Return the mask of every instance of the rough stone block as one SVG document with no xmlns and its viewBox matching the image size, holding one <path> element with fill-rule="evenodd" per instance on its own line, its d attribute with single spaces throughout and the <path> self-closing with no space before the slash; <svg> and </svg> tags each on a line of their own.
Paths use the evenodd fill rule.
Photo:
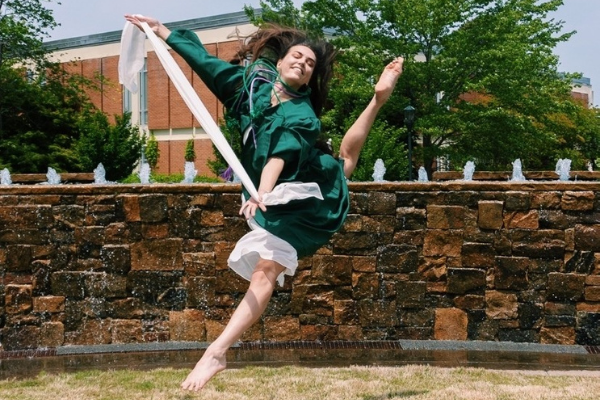
<svg viewBox="0 0 600 400">
<path fill-rule="evenodd" d="M 504 203 L 500 201 L 479 201 L 478 206 L 478 225 L 480 229 L 500 230 L 503 226 L 503 209 Z"/>
<path fill-rule="evenodd" d="M 365 299 L 358 302 L 358 312 L 360 321 L 360 325 L 364 328 L 383 327 L 392 327 L 398 324 L 398 318 L 396 310 L 396 301 L 374 301 Z"/>
<path fill-rule="evenodd" d="M 351 300 L 334 300 L 334 309 L 333 320 L 334 324 L 341 325 L 356 325 L 358 322 L 358 314 L 356 308 L 355 302 Z"/>
<path fill-rule="evenodd" d="M 486 291 L 485 297 L 486 301 L 486 315 L 491 319 L 513 319 L 518 317 L 518 306 L 517 295 L 510 293 L 505 293 L 497 291 Z"/>
<path fill-rule="evenodd" d="M 39 327 L 30 325 L 25 325 L 23 326 L 12 326 L 6 327 L 1 330 L 2 336 L 2 344 L 3 350 L 9 351 L 20 350 L 35 349 L 39 347 L 40 341 L 41 330 Z"/>
<path fill-rule="evenodd" d="M 542 259 L 563 259 L 565 251 L 565 235 L 563 231 L 555 230 L 539 230 L 535 231 L 518 229 L 520 230 L 511 230 L 510 236 L 513 243 L 513 255 L 517 256 Z"/>
<path fill-rule="evenodd" d="M 571 258 L 566 261 L 564 267 L 564 272 L 568 272 L 584 274 L 590 274 L 595 267 L 595 257 L 593 252 L 585 251 L 580 251 L 578 250 L 573 252 Z"/>
<path fill-rule="evenodd" d="M 37 313 L 47 313 L 54 314 L 62 312 L 65 310 L 65 296 L 44 296 L 42 297 L 33 297 L 33 311 Z"/>
<path fill-rule="evenodd" d="M 101 248 L 100 255 L 102 261 L 103 267 L 107 272 L 111 273 L 126 274 L 131 268 L 131 261 L 129 245 L 106 245 Z"/>
<path fill-rule="evenodd" d="M 138 199 L 139 211 L 139 217 L 142 222 L 161 222 L 167 219 L 168 212 L 168 200 L 166 195 L 158 194 L 153 194 L 149 195 L 140 195 Z"/>
<path fill-rule="evenodd" d="M 403 281 L 398 281 L 396 284 L 396 303 L 398 307 L 405 308 L 425 308 L 425 297 L 427 293 L 427 282 Z"/>
<path fill-rule="evenodd" d="M 7 271 L 16 272 L 22 272 L 27 271 L 31 269 L 31 264 L 33 260 L 33 250 L 32 246 L 26 245 L 10 245 L 6 247 L 6 251 L 5 256 L 6 260 L 5 267 Z"/>
<path fill-rule="evenodd" d="M 469 268 L 483 268 L 485 269 L 493 267 L 496 254 L 494 247 L 491 243 L 477 243 L 470 242 L 466 243 L 463 243 L 461 251 L 462 266 Z"/>
<path fill-rule="evenodd" d="M 377 258 L 373 256 L 372 258 L 367 256 L 363 257 L 359 256 L 351 257 L 352 270 L 356 272 L 375 272 L 377 264 Z"/>
<path fill-rule="evenodd" d="M 65 345 L 93 345 L 110 344 L 111 340 L 111 331 L 110 329 L 112 324 L 110 320 L 94 319 L 84 319 L 78 329 L 74 331 L 69 331 L 65 332 Z"/>
<path fill-rule="evenodd" d="M 40 341 L 39 345 L 43 348 L 54 348 L 62 346 L 64 342 L 64 336 L 65 330 L 64 326 L 62 322 L 46 322 L 41 325 L 40 332 Z"/>
<path fill-rule="evenodd" d="M 86 292 L 88 296 L 100 298 L 122 298 L 127 297 L 127 278 L 124 276 L 117 275 L 101 272 L 99 273 L 87 273 L 84 280 Z"/>
<path fill-rule="evenodd" d="M 575 249 L 580 250 L 596 252 L 596 253 L 600 252 L 600 224 L 590 225 L 583 225 L 579 224 L 574 226 L 575 232 Z"/>
<path fill-rule="evenodd" d="M 372 298 L 378 295 L 380 288 L 380 284 L 379 275 L 375 273 L 352 273 L 352 285 L 354 296 L 357 298 Z"/>
<path fill-rule="evenodd" d="M 428 230 L 425 236 L 425 240 L 423 246 L 423 255 L 431 257 L 439 256 L 456 257 L 460 257 L 463 242 L 462 231 L 446 230 Z"/>
<path fill-rule="evenodd" d="M 420 230 L 426 228 L 427 222 L 427 216 L 426 211 L 427 210 L 413 207 L 399 207 L 396 212 L 396 230 Z"/>
<path fill-rule="evenodd" d="M 301 338 L 300 324 L 298 318 L 291 316 L 273 316 L 271 317 L 265 317 L 264 328 L 264 340 L 269 341 L 293 341 L 300 340 Z"/>
<path fill-rule="evenodd" d="M 182 254 L 184 271 L 185 275 L 190 277 L 197 276 L 215 276 L 216 260 L 215 252 L 198 252 L 196 253 L 186 253 Z"/>
<path fill-rule="evenodd" d="M 130 222 L 134 222 L 141 221 L 141 217 L 139 199 L 139 195 L 123 195 L 118 197 L 118 201 L 122 204 L 123 213 L 125 218 L 125 221 Z"/>
<path fill-rule="evenodd" d="M 393 193 L 380 192 L 376 192 L 370 191 L 367 196 L 368 212 L 369 215 L 396 215 L 396 195 Z"/>
<path fill-rule="evenodd" d="M 433 328 L 435 323 L 435 309 L 431 308 L 425 309 L 400 309 L 398 312 L 398 326 L 402 327 Z"/>
<path fill-rule="evenodd" d="M 463 296 L 455 296 L 453 300 L 455 307 L 465 310 L 475 310 L 484 309 L 485 305 L 485 296 L 479 295 L 468 294 Z"/>
<path fill-rule="evenodd" d="M 439 340 L 467 340 L 467 332 L 468 318 L 466 313 L 462 310 L 455 308 L 437 308 L 435 312 L 434 339 Z"/>
<path fill-rule="evenodd" d="M 213 307 L 216 302 L 216 278 L 213 276 L 193 276 L 184 279 L 184 284 L 187 294 L 186 307 L 199 308 L 203 309 L 207 307 Z"/>
<path fill-rule="evenodd" d="M 418 280 L 435 281 L 445 281 L 447 274 L 448 265 L 449 261 L 447 257 L 424 257 L 419 266 L 417 272 L 408 275 L 414 277 L 412 278 Z"/>
<path fill-rule="evenodd" d="M 112 320 L 110 329 L 111 333 L 111 343 L 115 344 L 132 343 L 138 343 L 142 342 L 143 338 L 143 331 L 142 324 L 140 320 Z"/>
<path fill-rule="evenodd" d="M 559 192 L 547 191 L 549 192 L 537 192 L 533 193 L 531 200 L 531 208 L 536 209 L 543 210 L 556 209 L 560 208 L 561 200 L 561 193 Z"/>
<path fill-rule="evenodd" d="M 529 264 L 529 259 L 521 257 L 497 257 L 496 261 L 494 281 L 494 285 L 496 289 L 518 290 L 525 290 L 528 286 L 528 279 L 527 272 Z"/>
<path fill-rule="evenodd" d="M 378 250 L 377 261 L 377 272 L 400 273 L 408 273 L 416 271 L 418 267 L 418 254 L 416 246 L 391 244 L 389 245 L 380 247 Z"/>
<path fill-rule="evenodd" d="M 182 246 L 182 240 L 177 238 L 170 239 L 138 242 L 131 245 L 131 267 L 132 271 L 183 271 Z"/>
<path fill-rule="evenodd" d="M 314 283 L 326 283 L 334 285 L 351 285 L 352 273 L 352 263 L 350 257 L 344 256 L 315 255 L 313 256 L 312 277 Z"/>
<path fill-rule="evenodd" d="M 52 273 L 51 280 L 52 293 L 57 296 L 63 296 L 69 298 L 81 299 L 85 297 L 85 273 L 81 272 L 59 272 L 61 271 Z"/>
<path fill-rule="evenodd" d="M 449 268 L 447 276 L 447 292 L 455 294 L 464 294 L 470 291 L 477 290 L 483 290 L 486 286 L 486 274 L 485 270 L 464 268 Z"/>
<path fill-rule="evenodd" d="M 577 317 L 576 338 L 576 343 L 583 345 L 591 345 L 596 346 L 600 345 L 600 313 L 595 313 L 579 312 Z"/>
<path fill-rule="evenodd" d="M 539 229 L 539 215 L 537 210 L 530 210 L 526 212 L 509 212 L 505 214 L 504 219 L 504 227 L 507 229 L 527 229 L 532 230 Z"/>
<path fill-rule="evenodd" d="M 531 192 L 507 191 L 505 199 L 505 209 L 508 211 L 525 211 L 531 209 L 532 196 Z"/>
<path fill-rule="evenodd" d="M 5 310 L 7 314 L 21 314 L 30 312 L 33 308 L 32 285 L 16 285 L 8 284 L 5 289 L 5 298 L 4 302 L 5 306 Z"/>
<path fill-rule="evenodd" d="M 594 209 L 594 205 L 595 195 L 593 191 L 578 192 L 570 191 L 565 191 L 562 196 L 561 205 L 562 210 L 577 211 L 589 211 Z"/>
<path fill-rule="evenodd" d="M 585 282 L 585 275 L 576 274 L 554 273 L 550 273 L 548 277 L 548 282 L 547 295 L 549 300 L 566 301 L 577 301 L 583 298 Z"/>
<path fill-rule="evenodd" d="M 575 345 L 575 327 L 555 327 L 557 328 L 542 327 L 540 331 L 540 343 L 545 344 Z"/>
<path fill-rule="evenodd" d="M 589 286 L 585 288 L 585 290 L 584 297 L 586 301 L 591 302 L 600 302 L 600 286 Z"/>
<path fill-rule="evenodd" d="M 141 227 L 142 238 L 149 240 L 156 239 L 165 239 L 169 237 L 169 225 L 164 223 L 143 223 Z"/>
<path fill-rule="evenodd" d="M 465 225 L 465 208 L 460 206 L 444 206 L 432 205 L 427 207 L 427 229 L 462 229 Z"/>
</svg>

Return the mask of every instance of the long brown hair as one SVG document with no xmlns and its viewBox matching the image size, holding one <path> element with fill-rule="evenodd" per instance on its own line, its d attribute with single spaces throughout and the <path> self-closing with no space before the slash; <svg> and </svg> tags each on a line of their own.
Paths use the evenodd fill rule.
<svg viewBox="0 0 600 400">
<path fill-rule="evenodd" d="M 311 103 L 317 117 L 321 115 L 323 107 L 327 99 L 329 88 L 329 82 L 333 73 L 333 65 L 337 52 L 331 44 L 323 40 L 311 38 L 306 32 L 295 29 L 273 25 L 269 25 L 255 32 L 237 54 L 238 61 L 251 57 L 252 62 L 264 57 L 274 64 L 285 56 L 291 47 L 298 45 L 306 46 L 314 52 L 317 59 L 311 78 L 308 84 L 311 90 L 310 97 Z"/>
</svg>

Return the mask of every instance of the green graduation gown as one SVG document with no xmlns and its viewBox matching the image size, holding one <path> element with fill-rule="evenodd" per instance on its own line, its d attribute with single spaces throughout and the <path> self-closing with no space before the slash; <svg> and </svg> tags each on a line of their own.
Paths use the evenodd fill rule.
<svg viewBox="0 0 600 400">
<path fill-rule="evenodd" d="M 242 147 L 241 162 L 255 186 L 259 187 L 261 173 L 269 157 L 280 157 L 286 162 L 277 182 L 316 182 L 320 188 L 323 200 L 314 197 L 300 200 L 293 200 L 287 204 L 268 206 L 266 213 L 258 209 L 254 220 L 262 227 L 274 235 L 286 241 L 296 249 L 299 258 L 313 254 L 329 240 L 333 234 L 341 228 L 349 208 L 349 197 L 346 179 L 343 173 L 343 160 L 338 160 L 314 147 L 320 133 L 321 125 L 313 110 L 308 96 L 297 97 L 271 107 L 272 82 L 256 78 L 251 94 L 246 83 L 248 75 L 245 67 L 234 65 L 209 54 L 193 32 L 185 30 L 175 30 L 167 39 L 167 44 L 185 60 L 229 111 L 239 121 L 242 133 L 252 126 L 252 131 Z M 244 190 L 245 199 L 249 198 L 248 193 Z"/>
</svg>

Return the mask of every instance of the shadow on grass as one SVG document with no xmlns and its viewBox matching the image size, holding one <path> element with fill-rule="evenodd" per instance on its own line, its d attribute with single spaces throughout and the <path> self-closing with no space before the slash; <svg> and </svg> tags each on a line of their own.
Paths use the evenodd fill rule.
<svg viewBox="0 0 600 400">
<path fill-rule="evenodd" d="M 425 390 L 406 390 L 408 391 L 403 391 L 391 392 L 386 394 L 373 396 L 374 395 L 370 395 L 363 397 L 363 400 L 387 400 L 392 399 L 407 398 L 423 394 L 429 392 Z"/>
</svg>

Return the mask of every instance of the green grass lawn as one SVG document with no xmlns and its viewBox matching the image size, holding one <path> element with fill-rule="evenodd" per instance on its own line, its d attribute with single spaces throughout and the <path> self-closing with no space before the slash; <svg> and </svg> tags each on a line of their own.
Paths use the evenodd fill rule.
<svg viewBox="0 0 600 400">
<path fill-rule="evenodd" d="M 269 367 L 249 367 L 227 370 L 218 375 L 199 393 L 183 392 L 178 386 L 190 370 L 178 369 L 84 371 L 73 373 L 51 374 L 43 373 L 32 379 L 12 379 L 0 381 L 0 398 L 4 400 L 164 400 L 168 399 L 269 400 L 377 400 L 392 399 L 435 400 L 458 399 L 481 400 L 585 399 L 596 400 L 600 398 L 600 372 L 584 373 L 563 372 L 497 371 L 469 368 L 442 368 L 412 365 L 397 367 L 368 367 L 356 366 L 343 368 Z"/>
</svg>

